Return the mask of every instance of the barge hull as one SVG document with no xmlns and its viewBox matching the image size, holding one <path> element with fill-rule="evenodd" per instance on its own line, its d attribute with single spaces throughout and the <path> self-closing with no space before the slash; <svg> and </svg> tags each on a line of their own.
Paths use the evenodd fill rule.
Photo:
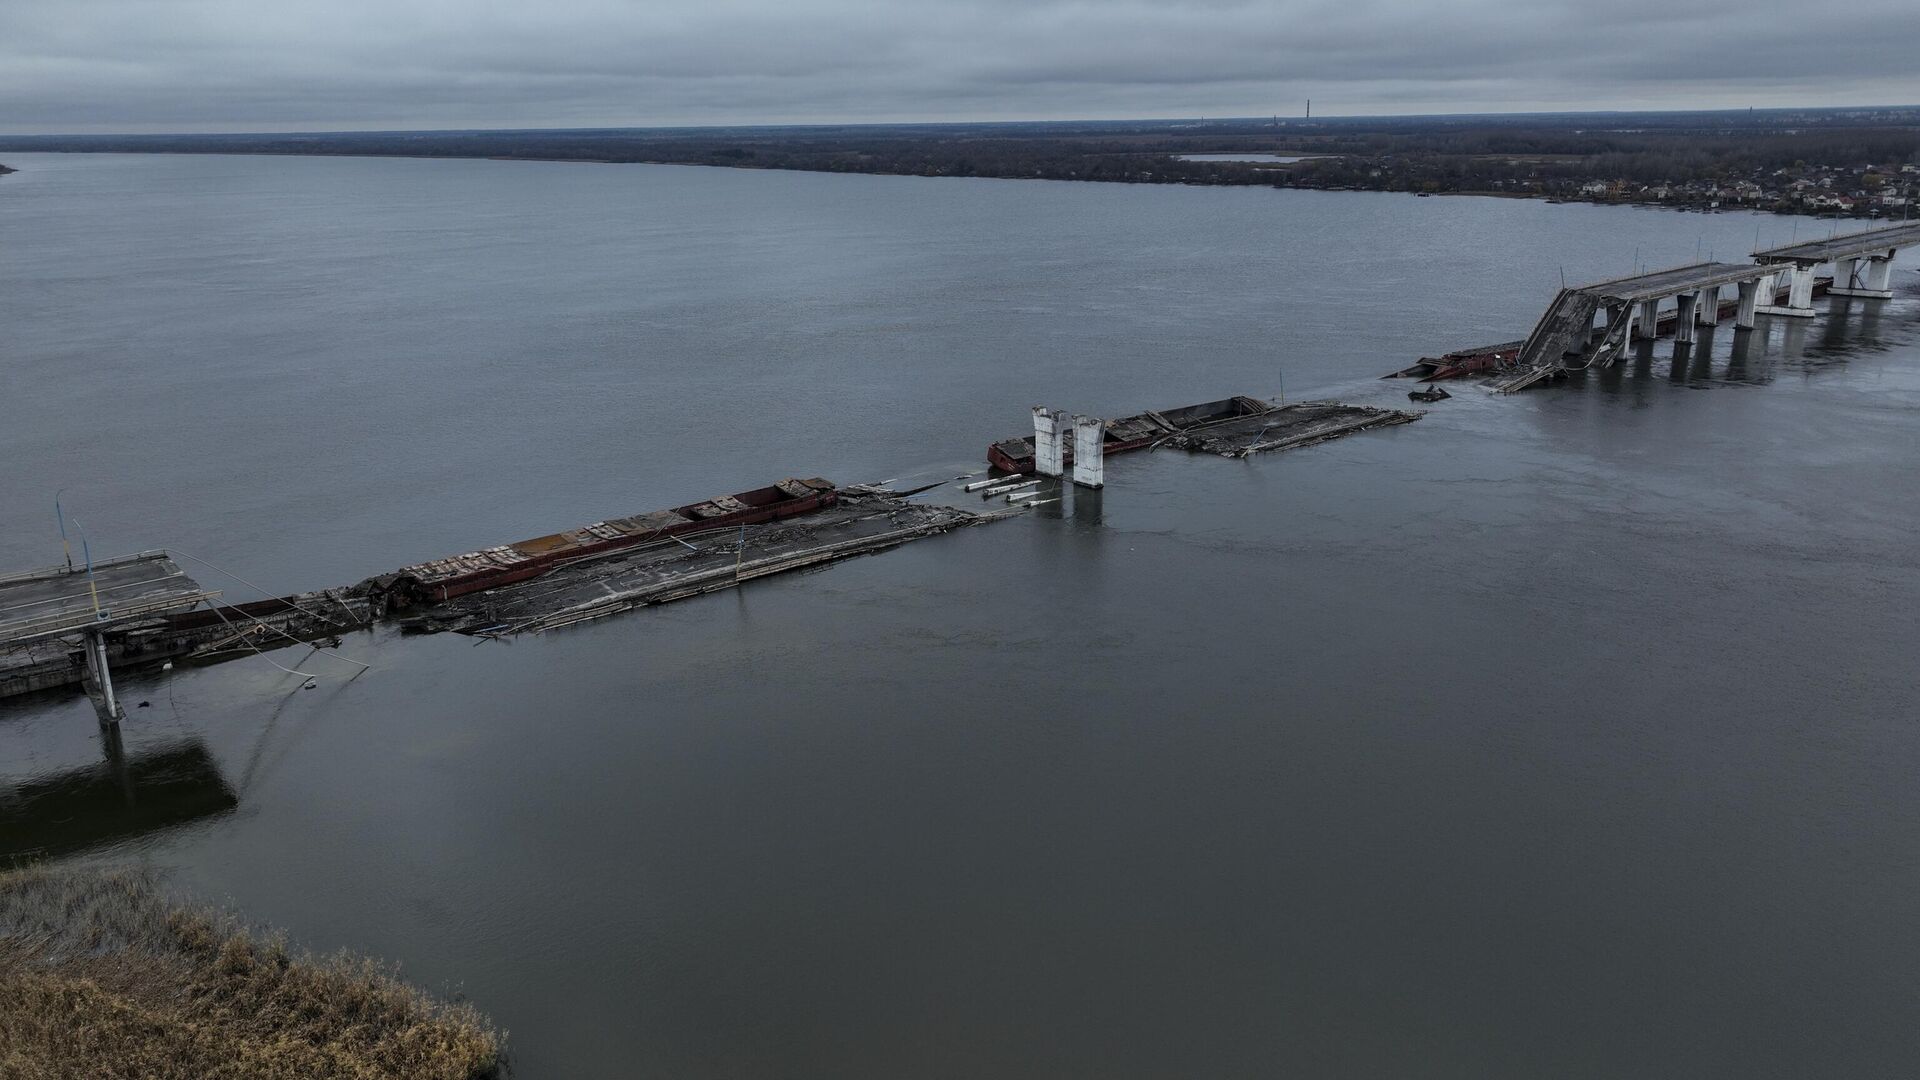
<svg viewBox="0 0 1920 1080">
<path fill-rule="evenodd" d="M 844 492 L 835 506 L 788 525 L 756 531 L 743 537 L 715 533 L 692 545 L 668 544 L 624 550 L 557 568 L 543 578 L 428 605 L 401 623 L 404 631 L 420 633 L 451 631 L 490 637 L 539 632 L 731 587 L 752 579 L 815 566 L 893 547 L 913 540 L 1023 512 L 1018 509 L 981 514 L 955 508 L 912 503 L 891 494 Z"/>
<path fill-rule="evenodd" d="M 828 480 L 788 479 L 778 484 L 679 507 L 594 523 L 582 528 L 418 564 L 367 580 L 359 586 L 382 611 L 451 600 L 471 593 L 525 582 L 542 576 L 571 561 L 702 533 L 759 524 L 815 512 L 835 503 L 838 489 Z"/>
</svg>

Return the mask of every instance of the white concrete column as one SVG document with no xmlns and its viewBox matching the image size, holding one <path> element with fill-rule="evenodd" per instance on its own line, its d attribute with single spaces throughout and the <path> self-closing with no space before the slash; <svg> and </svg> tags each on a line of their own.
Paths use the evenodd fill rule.
<svg viewBox="0 0 1920 1080">
<path fill-rule="evenodd" d="M 1099 418 L 1076 415 L 1072 418 L 1075 450 L 1072 479 L 1075 484 L 1090 488 L 1099 488 L 1103 486 L 1104 476 L 1104 422 Z"/>
<path fill-rule="evenodd" d="M 1790 267 L 1782 266 L 1770 277 L 1762 280 L 1761 313 L 1777 316 L 1810 317 L 1814 314 L 1811 304 L 1813 270 L 1795 265 Z M 1783 304 L 1778 296 L 1778 289 L 1783 284 L 1788 292 Z"/>
<path fill-rule="evenodd" d="M 1042 476 L 1059 477 L 1064 475 L 1064 454 L 1067 419 L 1067 413 L 1042 407 L 1034 407 L 1033 412 L 1035 432 L 1035 468 Z"/>
<path fill-rule="evenodd" d="M 1894 255 L 1890 250 L 1885 256 L 1877 256 L 1870 259 L 1865 284 L 1865 288 L 1884 294 L 1885 298 L 1891 298 L 1890 277 Z"/>
<path fill-rule="evenodd" d="M 1695 292 L 1681 293 L 1676 299 L 1678 305 L 1675 323 L 1674 338 L 1677 343 L 1692 343 L 1696 338 L 1696 311 L 1699 301 L 1699 293 Z"/>
<path fill-rule="evenodd" d="M 1700 291 L 1695 311 L 1695 322 L 1700 325 L 1713 326 L 1718 324 L 1721 292 L 1721 286 L 1715 286 Z"/>
<path fill-rule="evenodd" d="M 1660 300 L 1656 298 L 1639 302 L 1635 306 L 1635 324 L 1631 335 L 1636 339 L 1652 340 L 1658 336 L 1658 308 Z"/>
<path fill-rule="evenodd" d="M 1882 255 L 1877 253 L 1852 260 L 1837 261 L 1834 285 L 1829 289 L 1829 294 L 1835 296 L 1891 299 L 1890 276 L 1893 251 Z M 1851 267 L 1850 272 L 1842 273 L 1842 266 Z"/>
<path fill-rule="evenodd" d="M 1760 279 L 1738 282 L 1737 303 L 1735 318 L 1736 329 L 1753 329 L 1756 324 L 1756 313 L 1759 308 L 1763 289 L 1771 289 L 1770 276 Z"/>
<path fill-rule="evenodd" d="M 1801 317 L 1811 317 L 1813 313 L 1812 304 L 1812 289 L 1814 281 L 1814 269 L 1810 266 L 1795 266 L 1789 281 L 1789 294 L 1788 303 L 1789 313 Z"/>
</svg>

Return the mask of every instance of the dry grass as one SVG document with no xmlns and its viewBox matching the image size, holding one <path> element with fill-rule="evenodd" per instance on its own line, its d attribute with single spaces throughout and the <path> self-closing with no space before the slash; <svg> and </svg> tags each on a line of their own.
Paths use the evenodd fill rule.
<svg viewBox="0 0 1920 1080">
<path fill-rule="evenodd" d="M 438 1002 L 369 960 L 291 954 L 281 941 L 251 933 L 230 918 L 169 903 L 150 875 L 141 872 L 29 869 L 0 871 L 0 1077 L 39 1080 L 122 1078 L 146 1080 L 319 1080 L 324 1077 L 357 1080 L 471 1080 L 501 1075 L 501 1038 L 472 1007 Z"/>
</svg>

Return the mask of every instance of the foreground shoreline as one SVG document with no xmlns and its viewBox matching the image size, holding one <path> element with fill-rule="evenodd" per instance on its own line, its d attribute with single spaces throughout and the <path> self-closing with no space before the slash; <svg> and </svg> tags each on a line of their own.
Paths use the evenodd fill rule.
<svg viewBox="0 0 1920 1080">
<path fill-rule="evenodd" d="M 506 1075 L 502 1037 L 472 1006 L 438 1001 L 377 963 L 343 954 L 322 957 L 290 950 L 280 937 L 247 928 L 229 916 L 167 896 L 154 876 L 145 870 L 31 867 L 0 871 L 0 1075 L 128 1077 L 162 1080 L 208 1077 L 499 1080 Z"/>
</svg>

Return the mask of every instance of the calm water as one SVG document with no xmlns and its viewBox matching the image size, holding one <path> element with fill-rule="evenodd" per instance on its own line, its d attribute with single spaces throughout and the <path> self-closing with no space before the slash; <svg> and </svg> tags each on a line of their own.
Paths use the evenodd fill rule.
<svg viewBox="0 0 1920 1080">
<path fill-rule="evenodd" d="M 106 803 L 99 825 L 126 838 L 79 857 L 143 860 L 316 946 L 389 956 L 423 984 L 462 991 L 510 1030 L 521 1077 L 1903 1076 L 1920 1053 L 1920 730 L 1920 296 L 1903 266 L 1900 295 L 1674 358 L 1671 342 L 1617 370 L 1507 400 L 1464 388 L 1419 423 L 1248 463 L 1157 454 L 1114 460 L 1107 489 L 1020 520 L 511 645 L 360 634 L 342 649 L 377 666 L 354 682 L 319 658 L 314 692 L 260 659 L 132 683 L 127 750 L 207 761 L 238 805 L 167 829 Z M 1372 379 L 1427 352 L 1519 337 L 1558 284 L 1829 231 L 1826 223 L 1502 200 L 817 175 L 662 167 L 444 161 L 13 156 L 0 204 L 0 568 L 57 562 L 56 488 L 99 552 L 169 546 L 279 591 L 346 582 L 417 559 L 808 473 L 854 482 L 967 471 L 1038 402 L 1108 415 L 1251 391 L 1404 405 L 1406 384 Z M 101 760 L 89 706 L 63 698 L 0 709 L 0 783 L 45 779 Z"/>
</svg>

